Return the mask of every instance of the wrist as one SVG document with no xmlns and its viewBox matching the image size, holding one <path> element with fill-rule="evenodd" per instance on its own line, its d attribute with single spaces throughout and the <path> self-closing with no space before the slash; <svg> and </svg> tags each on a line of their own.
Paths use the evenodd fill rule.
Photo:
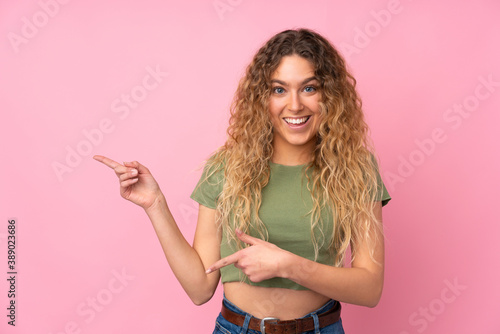
<svg viewBox="0 0 500 334">
<path fill-rule="evenodd" d="M 314 261 L 305 258 L 292 253 L 289 253 L 283 267 L 283 277 L 302 285 L 304 281 L 308 280 L 314 274 L 318 268 L 318 263 Z"/>
<path fill-rule="evenodd" d="M 158 194 L 150 205 L 146 207 L 144 207 L 144 209 L 148 215 L 149 215 L 160 212 L 168 208 L 166 200 L 162 192 L 158 192 L 160 193 Z"/>
<path fill-rule="evenodd" d="M 291 279 L 294 269 L 296 265 L 297 259 L 298 256 L 288 251 L 284 251 L 282 259 L 280 262 L 279 273 L 278 273 L 280 277 L 288 279 Z"/>
</svg>

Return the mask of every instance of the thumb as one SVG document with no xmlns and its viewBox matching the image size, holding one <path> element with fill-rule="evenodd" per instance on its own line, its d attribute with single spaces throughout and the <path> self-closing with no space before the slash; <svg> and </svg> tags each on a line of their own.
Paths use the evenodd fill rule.
<svg viewBox="0 0 500 334">
<path fill-rule="evenodd" d="M 144 166 L 138 162 L 136 161 L 132 161 L 134 162 L 123 162 L 123 164 L 124 166 L 133 168 L 137 169 L 140 174 L 144 174 L 149 173 L 150 175 L 150 171 Z"/>
<path fill-rule="evenodd" d="M 235 231 L 238 238 L 238 239 L 247 244 L 253 245 L 257 244 L 260 240 L 260 239 L 253 237 L 247 234 L 240 230 L 241 229 L 236 228 Z"/>
</svg>

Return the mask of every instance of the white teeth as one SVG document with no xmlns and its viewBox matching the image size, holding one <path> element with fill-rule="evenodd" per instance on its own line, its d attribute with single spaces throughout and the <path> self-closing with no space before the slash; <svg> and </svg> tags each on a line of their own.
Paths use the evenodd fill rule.
<svg viewBox="0 0 500 334">
<path fill-rule="evenodd" d="M 284 119 L 287 123 L 296 125 L 305 123 L 307 121 L 308 117 L 304 117 L 300 118 L 284 118 Z"/>
</svg>

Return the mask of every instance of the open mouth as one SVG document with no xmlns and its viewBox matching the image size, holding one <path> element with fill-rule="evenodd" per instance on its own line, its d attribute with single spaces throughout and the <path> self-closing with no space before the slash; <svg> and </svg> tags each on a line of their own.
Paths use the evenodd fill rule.
<svg viewBox="0 0 500 334">
<path fill-rule="evenodd" d="M 300 125 L 304 124 L 309 120 L 311 116 L 304 116 L 306 117 L 295 118 L 291 118 L 289 117 L 283 118 L 285 122 L 291 125 Z"/>
</svg>

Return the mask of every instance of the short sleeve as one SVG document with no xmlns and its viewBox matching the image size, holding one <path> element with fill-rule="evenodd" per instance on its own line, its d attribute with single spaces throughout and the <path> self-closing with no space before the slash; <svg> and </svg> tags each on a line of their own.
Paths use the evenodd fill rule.
<svg viewBox="0 0 500 334">
<path fill-rule="evenodd" d="M 224 172 L 222 168 L 212 167 L 205 165 L 203 172 L 199 181 L 192 193 L 190 197 L 197 202 L 207 207 L 212 209 L 216 209 L 219 196 L 222 191 L 223 185 L 223 176 Z"/>
<path fill-rule="evenodd" d="M 379 192 L 378 190 L 377 194 L 378 192 L 378 196 L 377 200 L 382 202 L 382 207 L 386 205 L 391 199 L 391 197 L 386 188 L 383 182 L 379 173 L 377 173 L 377 180 Z M 379 190 L 382 188 L 382 191 Z"/>
<path fill-rule="evenodd" d="M 377 176 L 377 192 L 376 201 L 381 201 L 382 207 L 386 205 L 392 199 L 382 179 L 379 171 L 379 167 L 374 155 L 372 153 L 372 160 L 375 166 L 376 166 Z"/>
</svg>

